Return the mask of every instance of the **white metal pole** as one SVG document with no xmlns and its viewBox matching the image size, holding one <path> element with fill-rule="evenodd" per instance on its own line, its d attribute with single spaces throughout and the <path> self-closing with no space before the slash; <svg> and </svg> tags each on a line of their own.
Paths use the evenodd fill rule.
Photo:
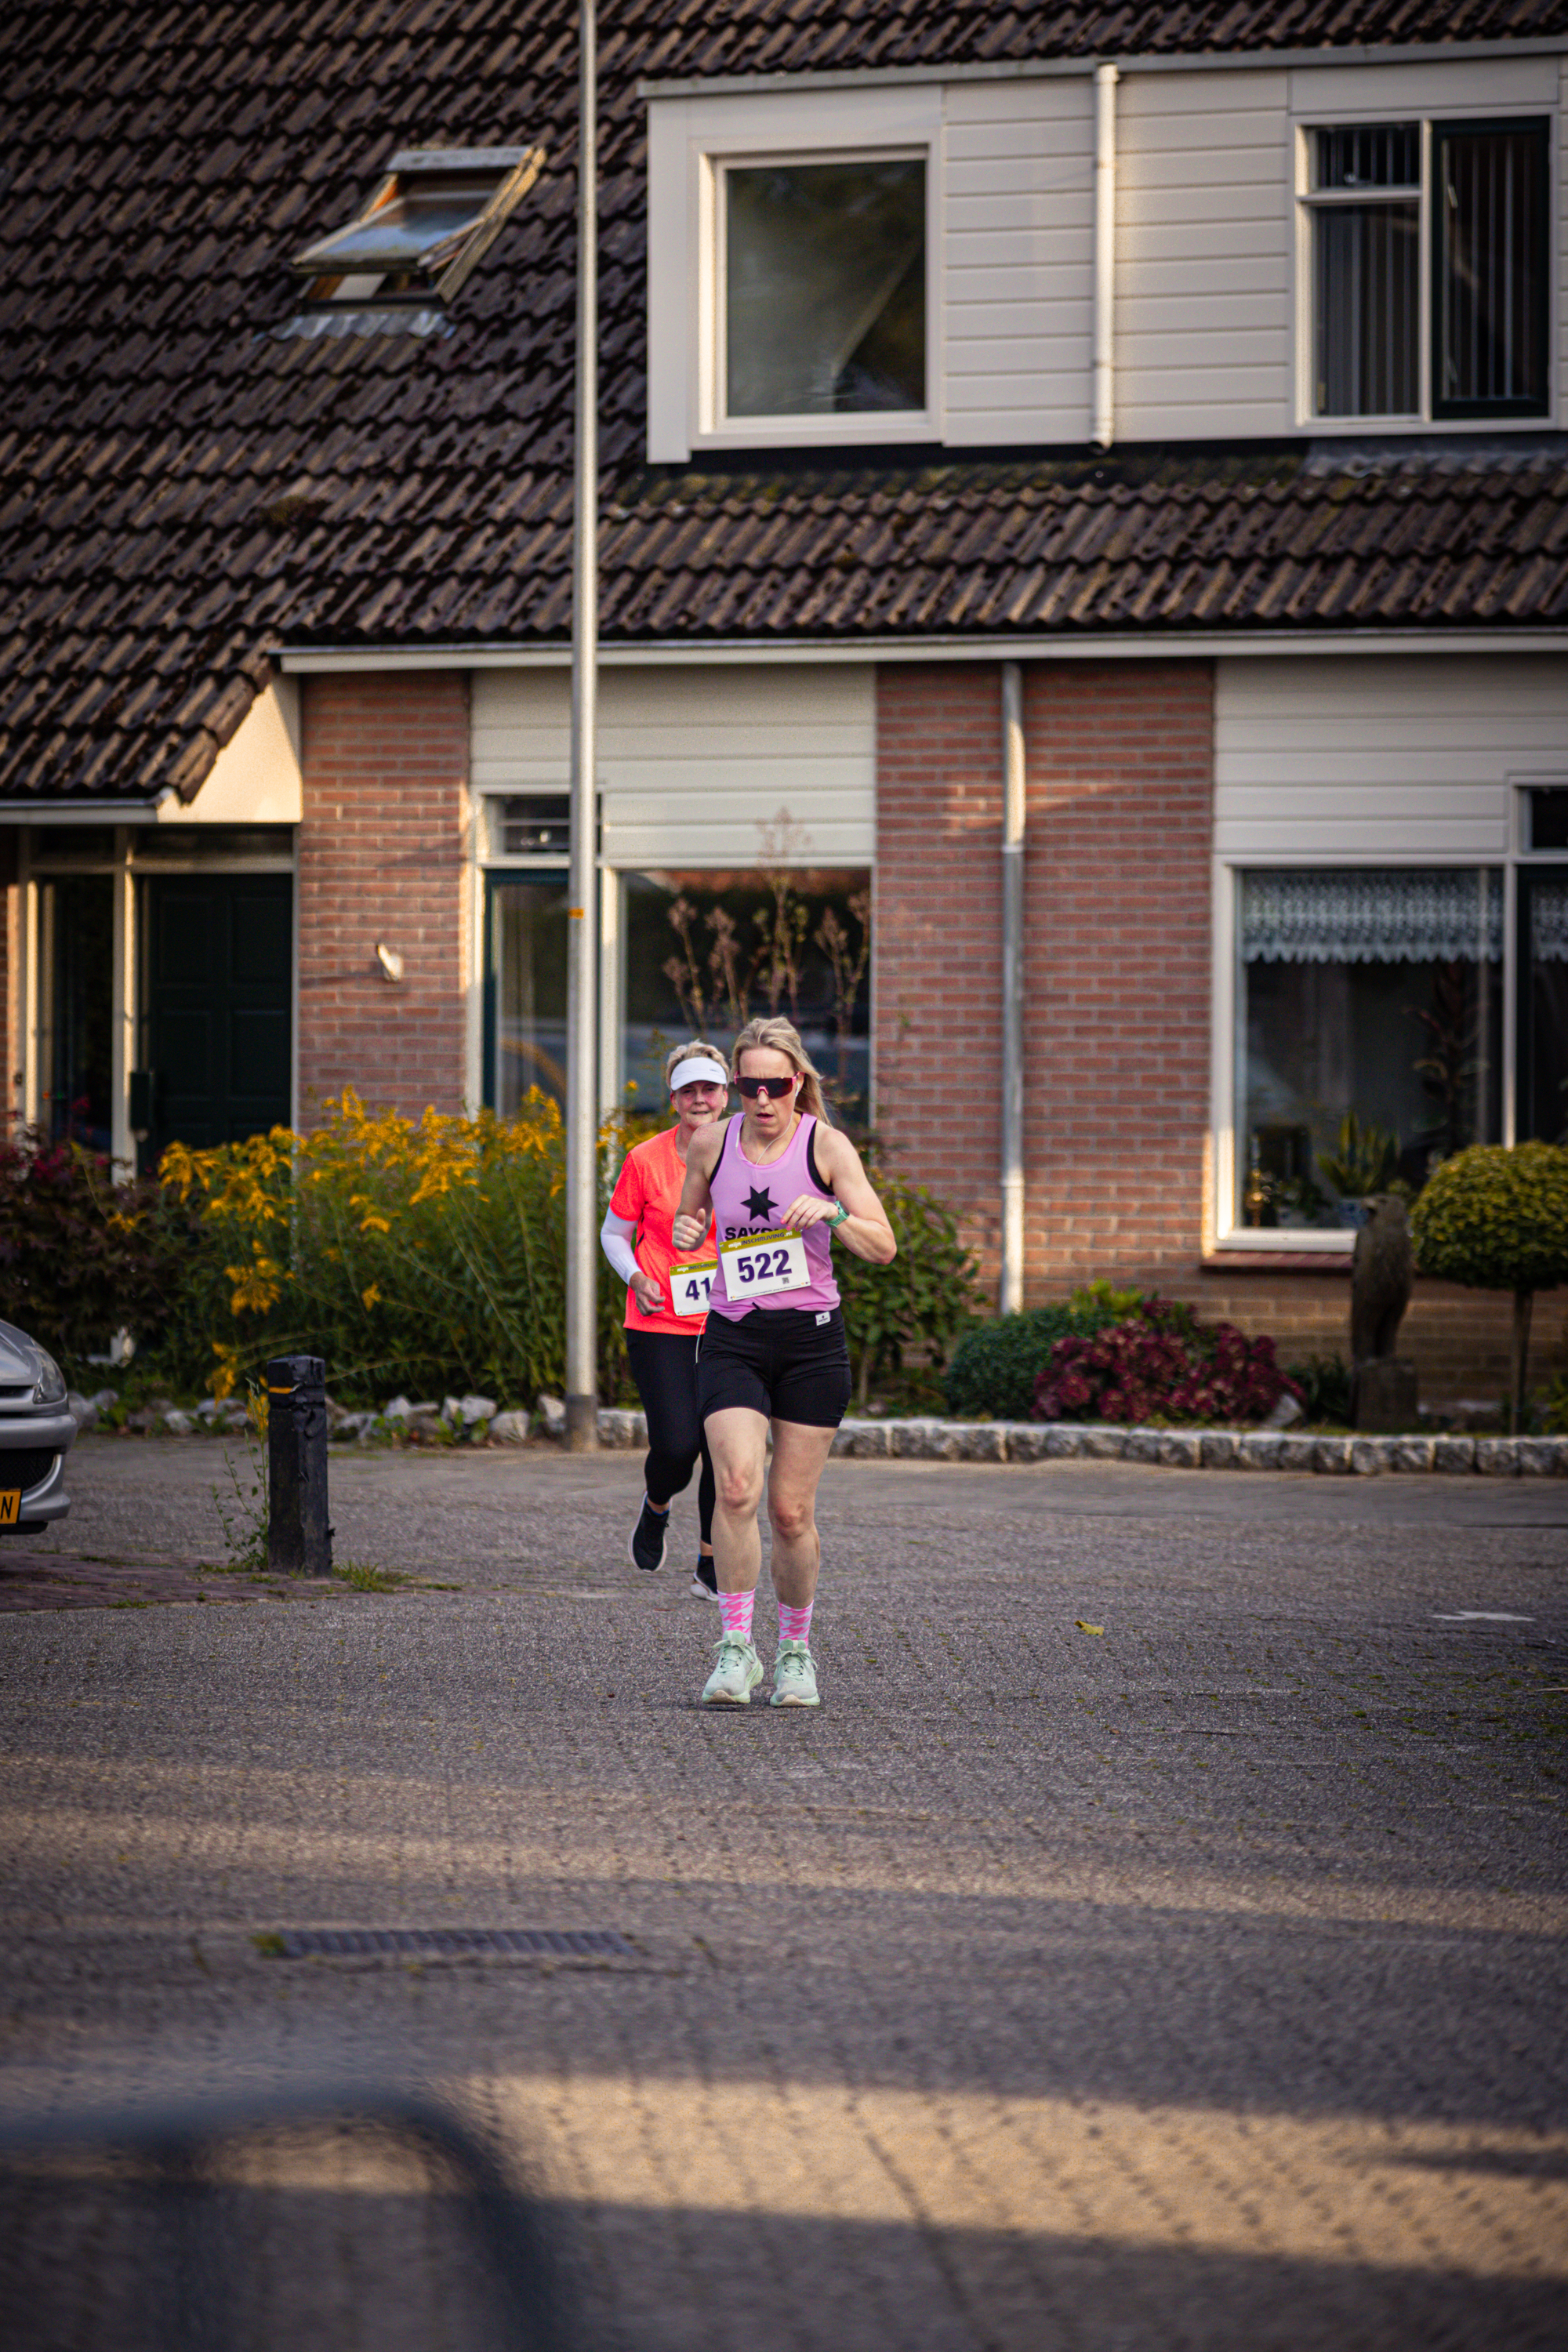
<svg viewBox="0 0 1568 2352">
<path fill-rule="evenodd" d="M 1114 377 L 1115 205 L 1117 150 L 1116 92 L 1119 70 L 1114 64 L 1101 63 L 1095 68 L 1095 165 L 1094 274 L 1091 439 L 1095 446 L 1110 447 L 1114 437 Z"/>
<path fill-rule="evenodd" d="M 1024 866 L 1026 782 L 1020 664 L 1005 662 L 1001 673 L 1004 793 L 1002 854 L 1003 917 L 1002 932 L 1002 1255 L 999 1305 L 1004 1313 L 1021 1312 L 1024 1301 L 1025 1213 L 1026 1202 L 1024 1130 Z"/>
<path fill-rule="evenodd" d="M 597 1019 L 596 750 L 597 583 L 596 282 L 596 58 L 595 0 L 581 0 L 573 658 L 570 893 L 569 897 L 566 1150 L 566 1440 L 570 1451 L 590 1450 L 596 1438 Z"/>
</svg>

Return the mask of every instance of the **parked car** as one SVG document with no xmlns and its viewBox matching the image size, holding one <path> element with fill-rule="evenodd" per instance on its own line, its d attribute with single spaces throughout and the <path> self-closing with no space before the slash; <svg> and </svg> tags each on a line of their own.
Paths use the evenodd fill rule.
<svg viewBox="0 0 1568 2352">
<path fill-rule="evenodd" d="M 77 1423 L 68 1408 L 67 1381 L 50 1354 L 18 1328 L 0 1320 L 0 1531 L 37 1532 L 68 1514 L 70 1501 L 63 1486 L 63 1464 L 77 1434 Z"/>
</svg>

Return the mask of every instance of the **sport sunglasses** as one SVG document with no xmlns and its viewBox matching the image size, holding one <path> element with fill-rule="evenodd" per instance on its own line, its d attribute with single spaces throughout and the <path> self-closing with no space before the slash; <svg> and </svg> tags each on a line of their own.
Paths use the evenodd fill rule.
<svg viewBox="0 0 1568 2352">
<path fill-rule="evenodd" d="M 771 1099 L 782 1099 L 790 1094 L 797 1082 L 795 1076 L 788 1076 L 739 1077 L 734 1081 L 741 1095 L 748 1100 L 762 1097 Z"/>
</svg>

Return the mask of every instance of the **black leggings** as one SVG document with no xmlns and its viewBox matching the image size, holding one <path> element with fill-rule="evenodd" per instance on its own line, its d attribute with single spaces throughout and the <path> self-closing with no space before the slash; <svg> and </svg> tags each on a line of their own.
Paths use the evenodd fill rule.
<svg viewBox="0 0 1568 2352">
<path fill-rule="evenodd" d="M 710 1543 L 715 1494 L 714 1476 L 698 1407 L 696 1374 L 697 1335 L 642 1331 L 627 1328 L 625 1336 L 629 1366 L 647 1417 L 649 1443 L 645 1467 L 647 1492 L 656 1507 L 664 1508 L 674 1495 L 686 1489 L 699 1458 L 701 1464 L 698 1499 L 701 1542 Z"/>
</svg>

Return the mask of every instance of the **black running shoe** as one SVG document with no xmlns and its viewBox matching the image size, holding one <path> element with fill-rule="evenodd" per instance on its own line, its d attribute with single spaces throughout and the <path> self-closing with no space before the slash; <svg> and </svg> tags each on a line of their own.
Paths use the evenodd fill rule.
<svg viewBox="0 0 1568 2352">
<path fill-rule="evenodd" d="M 711 1557 L 700 1555 L 695 1567 L 691 1589 L 694 1594 L 705 1597 L 717 1597 L 717 1589 L 715 1565 Z"/>
<path fill-rule="evenodd" d="M 632 1565 L 644 1572 L 656 1572 L 664 1565 L 668 1528 L 668 1514 L 657 1514 L 645 1496 L 640 1514 L 628 1542 L 628 1557 Z"/>
</svg>

